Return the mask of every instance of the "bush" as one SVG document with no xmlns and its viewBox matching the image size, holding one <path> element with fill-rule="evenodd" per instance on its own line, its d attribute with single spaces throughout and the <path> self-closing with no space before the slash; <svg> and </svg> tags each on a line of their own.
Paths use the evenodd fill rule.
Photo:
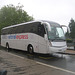
<svg viewBox="0 0 75 75">
<path fill-rule="evenodd" d="M 73 40 L 71 39 L 66 39 L 67 43 L 73 43 Z"/>
</svg>

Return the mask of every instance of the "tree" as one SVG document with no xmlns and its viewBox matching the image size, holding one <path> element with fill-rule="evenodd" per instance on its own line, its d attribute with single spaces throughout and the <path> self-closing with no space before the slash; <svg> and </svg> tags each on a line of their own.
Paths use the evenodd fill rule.
<svg viewBox="0 0 75 75">
<path fill-rule="evenodd" d="M 29 21 L 32 21 L 33 19 L 33 17 L 28 15 L 27 12 L 22 9 L 23 6 L 19 6 L 19 5 L 15 7 L 15 6 L 11 4 L 12 5 L 9 5 L 5 6 L 0 9 L 0 30 L 1 32 L 1 28 L 11 25 L 17 24 Z"/>
<path fill-rule="evenodd" d="M 75 37 L 75 21 L 72 19 L 71 19 L 69 24 L 70 32 L 70 37 L 74 39 Z"/>
</svg>

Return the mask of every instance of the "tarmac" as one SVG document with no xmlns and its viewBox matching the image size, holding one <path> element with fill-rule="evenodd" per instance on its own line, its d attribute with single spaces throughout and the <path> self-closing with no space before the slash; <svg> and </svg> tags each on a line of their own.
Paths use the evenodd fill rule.
<svg viewBox="0 0 75 75">
<path fill-rule="evenodd" d="M 44 64 L 36 61 L 34 60 L 29 59 L 22 57 L 16 55 L 9 52 L 8 52 L 1 50 L 0 51 L 0 70 L 7 70 L 7 75 L 75 75 L 75 72 L 68 71 L 64 69 L 59 68 L 49 65 Z M 69 50 L 65 51 L 71 53 L 75 53 L 75 51 Z"/>
</svg>

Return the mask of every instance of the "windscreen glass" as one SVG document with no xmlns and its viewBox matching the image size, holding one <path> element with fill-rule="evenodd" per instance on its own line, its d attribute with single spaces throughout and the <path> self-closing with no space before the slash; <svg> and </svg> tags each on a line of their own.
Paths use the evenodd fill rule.
<svg viewBox="0 0 75 75">
<path fill-rule="evenodd" d="M 50 24 L 50 27 L 51 27 L 50 31 L 47 30 L 48 26 L 46 26 L 46 30 L 48 35 L 48 38 L 49 40 L 65 40 L 65 36 L 64 35 L 63 29 L 58 25 L 54 23 L 54 24 L 53 23 L 52 24 Z M 52 25 L 53 24 L 53 25 Z"/>
</svg>

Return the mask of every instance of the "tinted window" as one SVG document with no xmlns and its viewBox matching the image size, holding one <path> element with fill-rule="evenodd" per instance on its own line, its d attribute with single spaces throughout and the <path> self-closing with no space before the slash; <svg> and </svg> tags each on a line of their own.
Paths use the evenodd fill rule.
<svg viewBox="0 0 75 75">
<path fill-rule="evenodd" d="M 38 28 L 38 32 L 40 36 L 44 37 L 44 34 L 46 34 L 45 30 L 44 25 L 39 25 Z"/>
<path fill-rule="evenodd" d="M 23 25 L 18 26 L 5 29 L 2 30 L 2 34 L 4 35 L 7 34 L 11 34 L 22 33 L 26 33 L 30 32 L 33 33 L 38 34 L 38 25 L 40 25 L 40 22 L 33 22 L 35 23 L 31 23 Z"/>
<path fill-rule="evenodd" d="M 6 34 L 10 34 L 23 33 L 34 33 L 39 35 L 43 37 L 44 37 L 45 31 L 44 25 L 40 25 L 42 24 L 39 22 L 33 22 L 35 23 L 31 23 L 23 25 L 18 26 L 5 29 L 2 30 L 2 34 L 5 35 Z"/>
</svg>

